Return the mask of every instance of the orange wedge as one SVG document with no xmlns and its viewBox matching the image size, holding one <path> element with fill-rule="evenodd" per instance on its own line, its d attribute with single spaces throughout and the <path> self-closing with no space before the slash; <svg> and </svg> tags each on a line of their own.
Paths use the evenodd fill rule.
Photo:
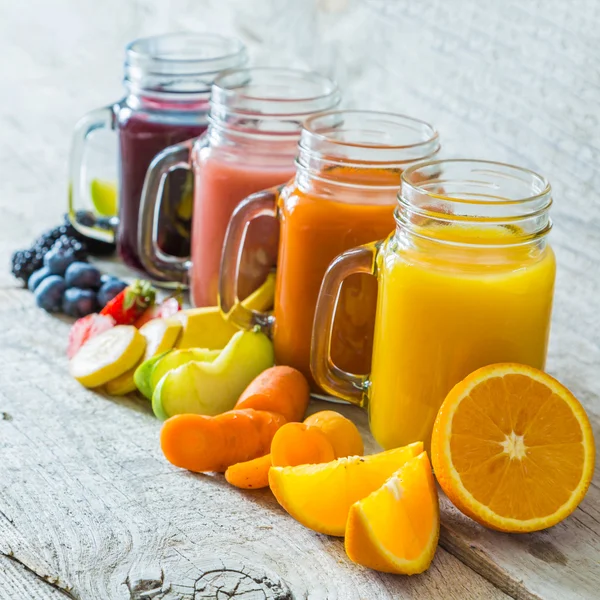
<svg viewBox="0 0 600 600">
<path fill-rule="evenodd" d="M 452 502 L 464 513 L 485 526 L 507 532 L 531 532 L 552 526 L 567 517 L 583 499 L 593 475 L 595 450 L 592 431 L 584 409 L 570 391 L 550 376 L 532 367 L 508 363 L 488 366 L 475 371 L 451 390 L 441 407 L 435 422 L 432 440 L 432 462 L 439 483 Z"/>
<path fill-rule="evenodd" d="M 351 506 L 355 502 L 364 498 L 379 487 L 406 462 L 423 451 L 423 444 L 418 442 L 408 446 L 368 456 L 355 456 L 338 459 L 328 463 L 281 467 L 272 467 L 269 472 L 269 485 L 277 500 L 286 511 L 303 525 L 320 533 L 337 536 L 344 536 L 347 517 Z"/>
<path fill-rule="evenodd" d="M 430 566 L 437 547 L 440 527 L 438 496 L 428 456 L 424 452 L 406 463 L 376 491 L 351 506 L 346 529 L 345 547 L 348 557 L 354 562 L 379 571 L 409 575 L 423 572 Z"/>
</svg>

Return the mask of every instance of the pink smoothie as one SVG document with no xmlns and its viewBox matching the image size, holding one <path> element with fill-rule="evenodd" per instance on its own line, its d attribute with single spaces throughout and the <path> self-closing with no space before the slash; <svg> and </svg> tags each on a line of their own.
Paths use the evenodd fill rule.
<svg viewBox="0 0 600 600">
<path fill-rule="evenodd" d="M 222 246 L 231 214 L 240 202 L 251 194 L 286 183 L 296 174 L 293 164 L 286 168 L 245 165 L 208 156 L 195 170 L 194 203 L 191 244 L 192 269 L 190 275 L 190 285 L 193 304 L 198 307 L 217 305 L 219 274 Z M 238 284 L 238 296 L 243 299 L 261 283 L 269 269 L 276 263 L 279 228 L 277 221 L 268 217 L 260 217 L 251 223 L 246 237 Z M 261 251 L 254 251 L 258 246 Z"/>
</svg>

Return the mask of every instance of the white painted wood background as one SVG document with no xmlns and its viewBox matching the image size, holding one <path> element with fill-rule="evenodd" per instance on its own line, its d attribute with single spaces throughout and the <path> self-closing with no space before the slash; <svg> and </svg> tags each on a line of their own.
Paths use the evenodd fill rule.
<svg viewBox="0 0 600 600">
<path fill-rule="evenodd" d="M 553 242 L 559 266 L 548 370 L 569 386 L 588 408 L 598 440 L 600 419 L 600 8 L 598 0 L 423 0 L 25 0 L 0 0 L 0 255 L 5 266 L 10 253 L 59 220 L 66 202 L 66 164 L 72 126 L 82 113 L 119 98 L 123 45 L 134 36 L 185 29 L 216 30 L 237 35 L 249 45 L 254 64 L 293 65 L 316 68 L 336 78 L 345 92 L 346 105 L 396 111 L 427 119 L 439 129 L 446 155 L 504 160 L 530 167 L 548 176 L 555 190 Z M 157 445 L 158 426 L 145 403 L 132 399 L 114 401 L 83 390 L 67 377 L 64 353 L 68 325 L 35 309 L 30 293 L 19 290 L 5 268 L 0 268 L 0 600 L 74 598 L 81 600 L 240 598 L 308 598 L 312 599 L 457 598 L 593 599 L 600 595 L 600 495 L 597 476 L 580 510 L 553 530 L 527 536 L 508 536 L 484 530 L 445 505 L 442 545 L 430 572 L 410 579 L 376 574 L 349 564 L 339 541 L 309 533 L 281 512 L 267 493 L 241 494 L 225 485 L 221 477 L 200 477 L 180 472 L 165 464 Z M 282 586 L 266 587 L 262 575 Z M 244 567 L 247 579 L 234 572 Z M 364 425 L 363 415 L 351 412 Z"/>
</svg>

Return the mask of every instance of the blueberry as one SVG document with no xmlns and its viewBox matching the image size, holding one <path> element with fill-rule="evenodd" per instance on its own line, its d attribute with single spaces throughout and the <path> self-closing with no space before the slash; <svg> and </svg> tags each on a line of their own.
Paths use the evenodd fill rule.
<svg viewBox="0 0 600 600">
<path fill-rule="evenodd" d="M 108 279 L 100 288 L 97 295 L 99 305 L 103 307 L 129 285 L 124 282 L 117 279 Z"/>
<path fill-rule="evenodd" d="M 45 310 L 49 312 L 59 312 L 61 309 L 63 293 L 65 292 L 66 286 L 65 280 L 60 276 L 52 274 L 45 278 L 41 282 L 37 287 L 34 293 L 37 305 Z"/>
<path fill-rule="evenodd" d="M 43 267 L 32 274 L 28 282 L 28 289 L 33 292 L 34 292 L 41 282 L 47 277 L 51 274 L 47 267 Z"/>
<path fill-rule="evenodd" d="M 97 300 L 96 293 L 92 290 L 73 287 L 65 291 L 62 302 L 62 309 L 65 314 L 76 318 L 80 318 L 88 315 L 96 311 L 97 307 Z"/>
<path fill-rule="evenodd" d="M 101 275 L 101 284 L 107 283 L 109 281 L 116 281 L 119 279 L 115 276 L 110 274 L 106 274 L 106 273 Z"/>
<path fill-rule="evenodd" d="M 68 288 L 74 287 L 84 289 L 96 289 L 100 287 L 101 283 L 101 272 L 94 266 L 84 262 L 74 262 L 67 267 L 65 274 L 66 283 Z"/>
<path fill-rule="evenodd" d="M 65 272 L 68 266 L 76 261 L 75 252 L 71 249 L 64 249 L 54 247 L 46 253 L 44 257 L 44 266 L 48 268 L 51 273 L 57 275 L 64 275 Z"/>
</svg>

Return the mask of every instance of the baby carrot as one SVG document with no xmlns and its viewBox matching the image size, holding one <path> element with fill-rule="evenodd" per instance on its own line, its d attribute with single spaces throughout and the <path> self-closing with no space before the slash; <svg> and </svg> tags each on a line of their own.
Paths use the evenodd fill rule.
<svg viewBox="0 0 600 600">
<path fill-rule="evenodd" d="M 303 419 L 309 400 L 309 385 L 304 375 L 295 369 L 287 366 L 275 366 L 264 371 L 253 380 L 240 397 L 236 405 L 235 409 L 250 408 L 275 412 L 283 415 L 288 422 L 299 421 Z"/>
<path fill-rule="evenodd" d="M 233 410 L 214 417 L 192 414 L 183 414 L 172 417 L 163 424 L 160 437 L 162 450 L 167 460 L 176 466 L 197 472 L 215 471 L 223 472 L 231 465 L 265 455 L 275 432 L 286 422 L 281 415 L 265 411 L 247 410 Z"/>
<path fill-rule="evenodd" d="M 271 460 L 271 454 L 266 455 L 247 461 L 235 464 L 229 467 L 225 473 L 225 478 L 230 484 L 243 489 L 259 489 L 269 486 L 268 477 L 269 470 L 272 465 Z"/>
</svg>

